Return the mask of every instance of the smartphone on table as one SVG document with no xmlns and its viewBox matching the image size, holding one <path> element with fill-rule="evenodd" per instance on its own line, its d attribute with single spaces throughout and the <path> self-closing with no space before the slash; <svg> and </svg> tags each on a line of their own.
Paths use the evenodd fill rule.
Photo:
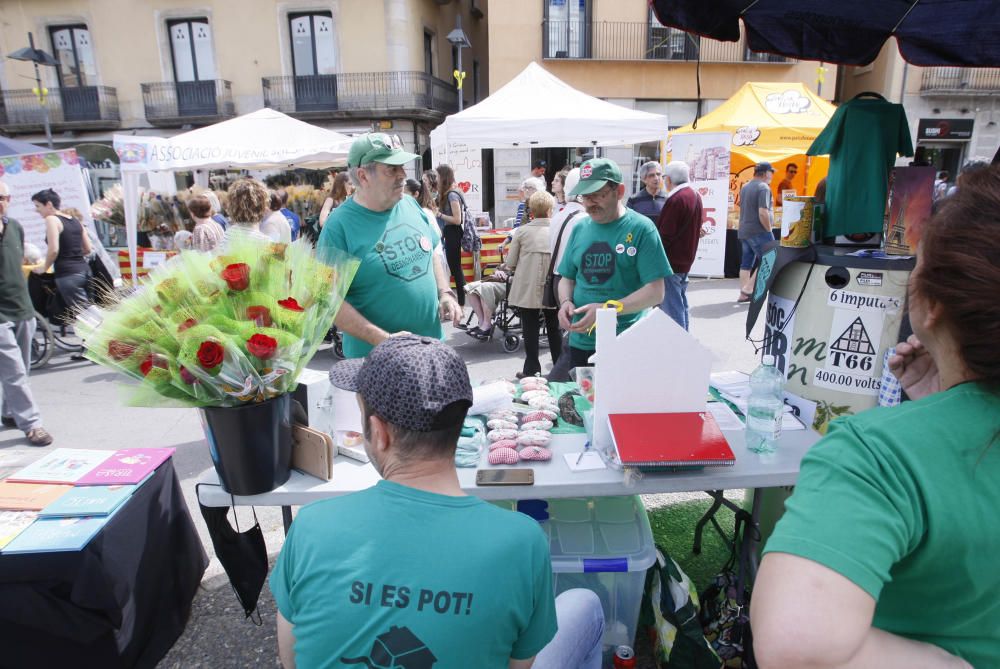
<svg viewBox="0 0 1000 669">
<path fill-rule="evenodd" d="M 526 468 L 514 468 L 512 469 L 483 469 L 477 470 L 476 479 L 477 486 L 503 486 L 534 485 L 534 470 Z"/>
</svg>

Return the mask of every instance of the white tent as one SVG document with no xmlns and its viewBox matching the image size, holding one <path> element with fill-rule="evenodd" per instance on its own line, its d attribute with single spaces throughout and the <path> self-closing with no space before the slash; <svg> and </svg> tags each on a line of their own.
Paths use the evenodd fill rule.
<svg viewBox="0 0 1000 669">
<path fill-rule="evenodd" d="M 471 148 L 528 148 L 590 146 L 617 146 L 665 139 L 669 130 L 666 116 L 627 109 L 591 96 L 575 89 L 553 75 L 533 61 L 515 78 L 481 102 L 449 117 L 431 133 L 431 145 L 464 144 Z"/>
<path fill-rule="evenodd" d="M 351 137 L 302 122 L 272 109 L 266 108 L 236 118 L 167 138 L 121 135 L 114 135 L 114 148 L 120 156 L 127 238 L 132 275 L 136 277 L 137 222 L 140 174 L 188 170 L 233 169 L 323 168 L 345 164 Z"/>
</svg>

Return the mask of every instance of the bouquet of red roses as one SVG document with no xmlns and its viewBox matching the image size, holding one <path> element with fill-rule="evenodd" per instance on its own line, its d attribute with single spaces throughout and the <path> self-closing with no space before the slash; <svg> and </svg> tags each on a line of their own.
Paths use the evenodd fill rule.
<svg viewBox="0 0 1000 669">
<path fill-rule="evenodd" d="M 245 235 L 232 237 L 214 254 L 186 251 L 153 270 L 137 290 L 108 310 L 91 309 L 78 316 L 77 329 L 85 341 L 86 357 L 99 364 L 113 368 L 141 382 L 131 398 L 134 405 L 163 406 L 165 398 L 181 405 L 225 407 L 266 400 L 294 390 L 298 375 L 322 342 L 342 303 L 359 263 L 347 255 L 316 258 L 308 241 L 302 240 L 290 244 L 270 243 Z"/>
</svg>

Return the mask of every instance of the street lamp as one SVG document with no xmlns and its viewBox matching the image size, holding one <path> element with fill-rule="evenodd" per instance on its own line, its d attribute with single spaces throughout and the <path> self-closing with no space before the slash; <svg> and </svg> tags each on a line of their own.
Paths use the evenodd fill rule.
<svg viewBox="0 0 1000 669">
<path fill-rule="evenodd" d="M 461 27 L 461 17 L 459 14 L 456 18 L 456 28 L 449 33 L 446 38 L 453 47 L 457 48 L 458 53 L 457 66 L 453 74 L 457 83 L 458 95 L 458 110 L 463 111 L 463 86 L 465 75 L 462 66 L 462 49 L 467 48 L 471 48 L 471 43 Z"/>
<path fill-rule="evenodd" d="M 39 65 L 58 67 L 59 63 L 55 58 L 43 50 L 35 48 L 33 35 L 30 31 L 28 35 L 29 47 L 23 48 L 9 54 L 7 58 L 23 61 L 33 62 L 36 84 L 35 92 L 43 109 L 43 121 L 49 149 L 53 149 L 53 144 L 47 102 L 47 90 L 42 85 L 39 69 Z"/>
</svg>

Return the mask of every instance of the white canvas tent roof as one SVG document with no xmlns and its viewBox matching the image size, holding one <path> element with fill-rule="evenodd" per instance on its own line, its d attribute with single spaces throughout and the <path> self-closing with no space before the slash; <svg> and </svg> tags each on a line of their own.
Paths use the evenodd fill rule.
<svg viewBox="0 0 1000 669">
<path fill-rule="evenodd" d="M 666 116 L 627 109 L 583 93 L 554 76 L 533 61 L 515 78 L 480 103 L 447 117 L 431 134 L 432 145 L 462 143 L 474 148 L 597 146 L 616 146 L 662 140 L 669 133 Z"/>
<path fill-rule="evenodd" d="M 137 215 L 139 174 L 147 172 L 219 169 L 325 168 L 345 164 L 351 137 L 294 119 L 276 110 L 265 108 L 232 119 L 167 138 L 124 135 L 114 135 L 114 148 L 120 156 L 124 199 L 127 239 L 133 276 L 136 276 Z"/>
</svg>

